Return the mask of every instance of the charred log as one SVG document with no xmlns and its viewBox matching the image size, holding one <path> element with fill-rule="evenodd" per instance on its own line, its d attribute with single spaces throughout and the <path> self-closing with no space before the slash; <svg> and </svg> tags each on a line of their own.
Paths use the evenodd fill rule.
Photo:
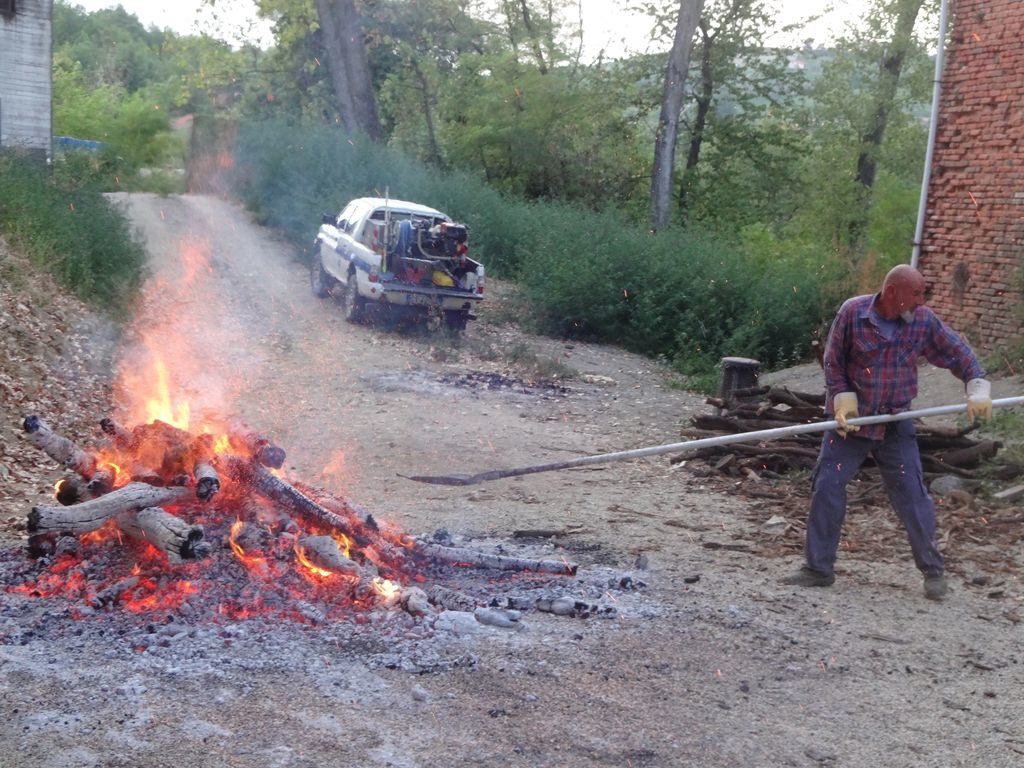
<svg viewBox="0 0 1024 768">
<path fill-rule="evenodd" d="M 472 612 L 479 604 L 476 600 L 465 594 L 441 585 L 434 585 L 427 592 L 428 600 L 434 605 L 446 610 Z"/>
<path fill-rule="evenodd" d="M 69 439 L 52 431 L 38 415 L 30 415 L 24 419 L 23 427 L 31 443 L 66 468 L 75 472 L 87 480 L 91 478 L 96 469 L 96 457 L 84 451 Z"/>
<path fill-rule="evenodd" d="M 80 503 L 90 497 L 86 489 L 77 477 L 70 475 L 61 479 L 56 485 L 55 498 L 62 506 L 68 506 Z"/>
<path fill-rule="evenodd" d="M 140 462 L 134 455 L 138 449 L 138 437 L 111 418 L 102 418 L 100 422 L 100 427 L 103 433 L 109 436 L 115 449 L 129 457 L 126 469 L 132 480 L 158 486 L 166 484 L 158 472 Z"/>
<path fill-rule="evenodd" d="M 89 605 L 93 608 L 98 609 L 113 604 L 125 593 L 135 588 L 138 584 L 140 580 L 140 576 L 131 576 L 116 583 L 99 592 L 89 600 Z"/>
<path fill-rule="evenodd" d="M 113 488 L 116 478 L 116 469 L 108 465 L 104 465 L 97 468 L 93 474 L 87 485 L 88 491 L 94 496 L 99 496 L 110 492 Z"/>
<path fill-rule="evenodd" d="M 232 478 L 248 486 L 270 500 L 280 504 L 309 522 L 327 529 L 341 532 L 360 547 L 365 547 L 372 541 L 358 529 L 357 521 L 347 519 L 321 505 L 285 481 L 273 475 L 261 465 L 227 454 L 222 454 L 217 459 L 218 463 L 223 465 Z"/>
<path fill-rule="evenodd" d="M 108 518 L 122 513 L 141 510 L 150 507 L 180 500 L 188 491 L 182 488 L 160 488 L 141 483 L 130 483 L 105 495 L 71 506 L 52 506 L 42 505 L 33 507 L 28 516 L 28 531 L 31 536 L 65 532 L 80 534 L 99 529 Z"/>
<path fill-rule="evenodd" d="M 178 565 L 186 561 L 200 559 L 208 555 L 210 551 L 210 544 L 204 540 L 204 528 L 200 525 L 190 524 L 158 507 L 148 507 L 137 512 L 128 511 L 118 514 L 115 519 L 119 528 L 134 540 L 147 542 L 165 554 L 172 565 Z"/>
<path fill-rule="evenodd" d="M 190 447 L 191 471 L 195 484 L 197 497 L 206 502 L 220 490 L 220 478 L 213 464 L 214 457 L 213 436 L 208 433 L 195 438 Z"/>
<path fill-rule="evenodd" d="M 111 418 L 104 418 L 100 420 L 100 427 L 103 432 L 110 437 L 117 448 L 122 450 L 131 449 L 133 441 L 133 435 L 121 425 Z"/>
<path fill-rule="evenodd" d="M 300 556 L 310 564 L 317 568 L 339 574 L 362 578 L 372 578 L 376 573 L 369 573 L 345 555 L 334 538 L 328 535 L 302 537 L 296 543 L 296 549 Z"/>
<path fill-rule="evenodd" d="M 579 565 L 563 560 L 553 561 L 488 554 L 462 548 L 450 547 L 437 544 L 422 543 L 417 545 L 416 551 L 429 558 L 455 565 L 494 569 L 557 574 L 575 576 Z"/>
<path fill-rule="evenodd" d="M 229 441 L 234 449 L 246 452 L 253 459 L 264 466 L 276 469 L 282 467 L 286 456 L 285 451 L 274 444 L 268 439 L 254 432 L 247 426 L 237 420 L 232 420 L 228 426 L 229 432 Z"/>
</svg>

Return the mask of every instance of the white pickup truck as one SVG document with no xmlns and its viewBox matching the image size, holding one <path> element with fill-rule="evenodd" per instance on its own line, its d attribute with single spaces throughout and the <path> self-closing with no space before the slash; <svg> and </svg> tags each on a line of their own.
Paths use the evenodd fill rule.
<svg viewBox="0 0 1024 768">
<path fill-rule="evenodd" d="M 313 293 L 322 298 L 335 293 L 341 298 L 348 321 L 359 321 L 373 305 L 391 313 L 426 318 L 432 315 L 439 317 L 450 331 L 457 333 L 464 329 L 474 306 L 483 299 L 484 266 L 468 257 L 468 230 L 440 211 L 415 203 L 385 198 L 357 198 L 348 203 L 338 215 L 323 214 L 312 255 L 311 282 Z"/>
</svg>

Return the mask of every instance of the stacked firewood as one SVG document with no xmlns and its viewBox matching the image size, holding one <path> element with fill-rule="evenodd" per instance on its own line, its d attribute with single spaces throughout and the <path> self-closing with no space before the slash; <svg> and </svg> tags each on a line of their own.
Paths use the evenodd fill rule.
<svg viewBox="0 0 1024 768">
<path fill-rule="evenodd" d="M 727 398 L 709 397 L 706 402 L 715 408 L 715 413 L 695 416 L 691 426 L 681 431 L 682 436 L 697 439 L 744 432 L 779 428 L 828 420 L 824 394 L 792 391 L 784 387 L 760 386 L 733 391 Z M 679 456 L 672 462 L 692 461 L 703 468 L 702 474 L 720 474 L 731 477 L 758 479 L 780 479 L 795 471 L 812 469 L 818 456 L 822 432 L 793 435 L 761 443 L 739 443 L 705 448 Z M 985 462 L 989 475 L 1005 481 L 1022 474 L 1022 468 L 1014 464 L 995 464 L 993 460 L 1002 446 L 998 441 L 985 439 L 975 440 L 968 436 L 975 426 L 960 428 L 927 425 L 917 422 L 916 428 L 925 477 L 929 479 L 942 475 L 952 475 L 969 480 L 979 478 L 980 469 Z M 869 459 L 865 464 L 865 471 L 872 470 L 873 462 Z"/>
</svg>

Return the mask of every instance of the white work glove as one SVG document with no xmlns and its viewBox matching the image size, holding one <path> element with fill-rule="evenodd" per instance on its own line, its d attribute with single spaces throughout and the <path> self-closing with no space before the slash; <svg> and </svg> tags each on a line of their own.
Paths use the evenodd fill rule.
<svg viewBox="0 0 1024 768">
<path fill-rule="evenodd" d="M 857 396 L 855 392 L 841 392 L 836 395 L 833 402 L 835 417 L 838 426 L 836 430 L 844 439 L 848 433 L 858 431 L 860 427 L 856 425 L 848 425 L 847 419 L 859 416 Z"/>
<path fill-rule="evenodd" d="M 967 404 L 966 417 L 968 422 L 973 423 L 978 419 L 991 419 L 993 409 L 991 395 L 991 383 L 987 380 L 979 378 L 968 380 L 966 386 Z"/>
</svg>

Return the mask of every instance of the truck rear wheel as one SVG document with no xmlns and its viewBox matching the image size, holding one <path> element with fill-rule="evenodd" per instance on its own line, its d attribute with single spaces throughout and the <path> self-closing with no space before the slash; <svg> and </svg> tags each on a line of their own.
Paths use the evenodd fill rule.
<svg viewBox="0 0 1024 768">
<path fill-rule="evenodd" d="M 332 286 L 333 280 L 326 272 L 323 267 L 319 253 L 316 253 L 313 257 L 310 276 L 311 286 L 313 294 L 318 298 L 325 298 L 329 293 Z"/>
<path fill-rule="evenodd" d="M 344 293 L 344 315 L 346 320 L 353 323 L 359 322 L 363 318 L 364 311 L 365 299 L 358 294 L 357 274 L 351 273 L 348 278 Z"/>
<path fill-rule="evenodd" d="M 462 310 L 444 310 L 444 326 L 446 331 L 453 336 L 457 336 L 465 330 L 468 320 L 468 313 Z"/>
</svg>

